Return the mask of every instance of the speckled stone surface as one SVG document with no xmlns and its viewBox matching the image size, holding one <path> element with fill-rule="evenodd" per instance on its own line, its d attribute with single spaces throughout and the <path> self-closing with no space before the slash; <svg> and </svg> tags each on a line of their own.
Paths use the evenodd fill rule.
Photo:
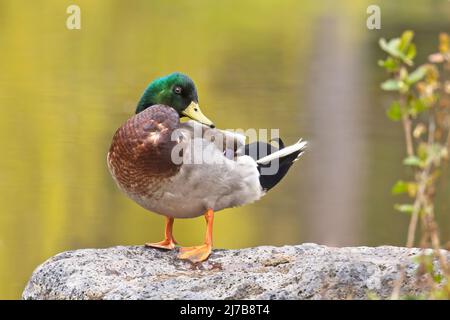
<svg viewBox="0 0 450 320">
<path fill-rule="evenodd" d="M 402 289 L 402 294 L 418 294 L 423 289 L 417 282 L 417 265 L 412 258 L 419 253 L 419 249 L 409 249 L 397 247 L 357 247 L 335 248 L 312 244 L 305 244 L 295 246 L 273 247 L 266 246 L 236 250 L 215 250 L 208 261 L 197 265 L 176 259 L 177 250 L 170 252 L 136 246 L 130 247 L 116 247 L 104 249 L 85 249 L 61 253 L 49 259 L 35 270 L 23 293 L 23 299 L 367 299 L 369 294 L 374 294 L 381 298 L 389 297 L 395 280 L 398 276 L 400 263 L 406 263 L 406 275 Z"/>
</svg>

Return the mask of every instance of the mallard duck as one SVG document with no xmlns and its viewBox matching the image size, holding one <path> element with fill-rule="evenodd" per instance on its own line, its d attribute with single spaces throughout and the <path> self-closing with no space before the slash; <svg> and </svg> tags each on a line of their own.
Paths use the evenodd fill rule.
<svg viewBox="0 0 450 320">
<path fill-rule="evenodd" d="M 192 218 L 204 215 L 207 226 L 205 242 L 199 246 L 181 248 L 178 257 L 195 263 L 206 260 L 212 252 L 214 212 L 227 208 L 241 206 L 258 200 L 280 181 L 291 166 L 305 150 L 307 143 L 302 140 L 286 148 L 280 138 L 277 146 L 272 143 L 258 142 L 245 145 L 245 136 L 233 132 L 216 129 L 213 123 L 202 112 L 199 106 L 196 86 L 188 76 L 180 73 L 174 73 L 155 80 L 147 87 L 136 108 L 135 115 L 128 119 L 115 133 L 107 157 L 108 168 L 119 189 L 142 207 L 166 217 L 165 236 L 161 242 L 145 244 L 149 247 L 170 250 L 175 248 L 177 243 L 172 232 L 175 218 Z M 274 165 L 278 165 L 276 172 L 263 172 Z M 189 118 L 189 121 L 180 122 L 180 118 Z"/>
</svg>

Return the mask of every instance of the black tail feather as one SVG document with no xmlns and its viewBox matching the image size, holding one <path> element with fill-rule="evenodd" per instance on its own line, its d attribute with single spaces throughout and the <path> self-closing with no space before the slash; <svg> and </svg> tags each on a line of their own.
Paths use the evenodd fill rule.
<svg viewBox="0 0 450 320">
<path fill-rule="evenodd" d="M 304 150 L 302 149 L 272 161 L 266 164 L 258 164 L 258 170 L 260 174 L 259 180 L 262 187 L 265 191 L 272 189 L 275 185 L 279 183 L 286 174 L 293 163 L 299 156 Z M 258 160 L 279 150 L 284 148 L 284 142 L 279 138 L 277 138 L 279 149 L 273 145 L 258 141 L 245 146 L 245 154 L 252 157 L 254 160 Z M 266 167 L 267 168 L 273 166 L 273 161 L 278 161 L 278 169 L 275 173 L 269 174 L 264 174 L 261 169 Z"/>
</svg>

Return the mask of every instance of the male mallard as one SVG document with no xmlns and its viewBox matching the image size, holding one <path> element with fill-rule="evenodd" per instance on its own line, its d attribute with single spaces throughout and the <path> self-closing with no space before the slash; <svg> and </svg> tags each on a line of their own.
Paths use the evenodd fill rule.
<svg viewBox="0 0 450 320">
<path fill-rule="evenodd" d="M 245 145 L 245 136 L 227 131 L 215 129 L 213 124 L 201 111 L 198 104 L 197 91 L 193 81 L 184 74 L 174 73 L 155 80 L 146 89 L 137 107 L 135 115 L 125 122 L 115 133 L 107 158 L 108 166 L 112 176 L 121 190 L 141 206 L 149 210 L 166 216 L 165 238 L 162 242 L 146 244 L 146 246 L 171 250 L 175 248 L 176 242 L 172 233 L 174 218 L 191 218 L 204 215 L 207 223 L 206 239 L 204 245 L 180 249 L 179 258 L 197 262 L 206 260 L 212 252 L 212 231 L 214 212 L 226 208 L 244 205 L 256 201 L 281 180 L 295 160 L 302 154 L 306 147 L 306 142 L 300 141 L 286 148 L 278 138 L 278 148 L 267 143 L 259 142 Z M 275 164 L 279 165 L 276 172 L 263 172 Z M 180 122 L 181 117 L 187 117 L 195 121 Z"/>
</svg>

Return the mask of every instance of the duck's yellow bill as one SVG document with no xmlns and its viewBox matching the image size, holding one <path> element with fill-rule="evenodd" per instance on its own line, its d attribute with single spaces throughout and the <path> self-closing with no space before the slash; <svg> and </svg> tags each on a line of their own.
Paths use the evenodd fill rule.
<svg viewBox="0 0 450 320">
<path fill-rule="evenodd" d="M 182 114 L 190 118 L 191 119 L 213 128 L 215 127 L 212 121 L 207 118 L 202 112 L 198 104 L 199 103 L 191 102 L 191 103 L 183 112 L 182 110 Z"/>
</svg>

